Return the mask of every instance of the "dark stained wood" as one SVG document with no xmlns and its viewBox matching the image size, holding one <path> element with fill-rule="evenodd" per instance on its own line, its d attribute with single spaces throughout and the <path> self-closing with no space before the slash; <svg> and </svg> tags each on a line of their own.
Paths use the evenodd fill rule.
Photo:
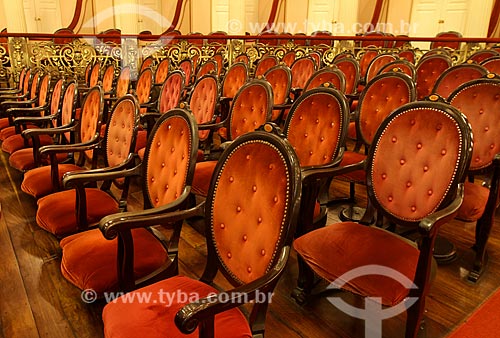
<svg viewBox="0 0 500 338">
<path fill-rule="evenodd" d="M 19 190 L 23 175 L 9 168 L 6 154 L 0 154 L 0 203 L 1 207 L 0 230 L 0 254 L 3 260 L 0 272 L 0 338 L 29 337 L 103 337 L 103 325 L 101 319 L 103 303 L 86 304 L 80 299 L 81 292 L 62 277 L 60 270 L 60 249 L 57 241 L 54 237 L 38 227 L 35 220 L 36 201 Z M 466 281 L 466 276 L 472 265 L 473 257 L 472 245 L 474 236 L 474 224 L 454 221 L 441 228 L 441 235 L 453 241 L 458 247 L 458 259 L 450 264 L 439 266 L 435 280 L 426 304 L 425 328 L 421 333 L 421 337 L 443 338 L 459 324 L 499 287 L 500 265 L 500 234 L 498 216 L 488 245 L 489 259 L 487 269 L 479 283 L 475 285 Z M 360 308 L 364 308 L 364 300 L 349 293 L 337 291 L 320 292 L 327 284 L 321 281 L 317 288 L 319 293 L 312 296 L 307 304 L 300 306 L 290 297 L 297 275 L 296 254 L 292 251 L 287 270 L 275 291 L 268 315 L 266 332 L 268 337 L 312 337 L 317 338 L 346 337 L 365 337 L 364 321 L 346 315 L 329 303 L 327 297 L 340 297 L 345 301 Z M 204 268 L 206 252 L 204 236 L 187 224 L 183 229 L 180 244 L 180 274 L 195 277 L 201 276 Z M 383 337 L 403 337 L 405 318 L 403 314 L 383 322 Z M 130 200 L 130 210 L 142 209 L 142 196 L 139 188 L 134 185 Z M 330 190 L 335 194 L 347 195 L 348 187 L 345 182 L 334 181 Z M 329 222 L 336 221 L 340 205 L 329 209 Z M 358 204 L 366 203 L 363 186 L 357 186 Z M 218 276 L 216 281 L 225 286 L 222 277 Z"/>
</svg>

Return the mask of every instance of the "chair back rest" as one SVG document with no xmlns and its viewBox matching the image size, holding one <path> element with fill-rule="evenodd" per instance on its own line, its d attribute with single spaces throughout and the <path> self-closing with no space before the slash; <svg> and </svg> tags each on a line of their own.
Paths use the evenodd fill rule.
<svg viewBox="0 0 500 338">
<path fill-rule="evenodd" d="M 109 121 L 106 125 L 105 138 L 105 167 L 111 167 L 116 166 L 125 162 L 134 151 L 135 147 L 136 136 L 140 119 L 139 108 L 139 104 L 136 98 L 130 94 L 126 94 L 117 100 L 109 117 Z M 124 181 L 123 178 L 119 180 Z"/>
<path fill-rule="evenodd" d="M 191 79 L 193 75 L 193 65 L 191 60 L 189 59 L 183 59 L 179 64 L 179 69 L 183 71 L 185 75 L 185 86 L 189 86 L 190 82 L 191 84 Z"/>
<path fill-rule="evenodd" d="M 360 76 L 362 79 L 366 78 L 366 74 L 369 66 L 371 62 L 378 54 L 379 53 L 378 49 L 372 48 L 368 48 L 359 56 Z"/>
<path fill-rule="evenodd" d="M 467 58 L 467 62 L 471 62 L 469 61 L 475 62 L 479 64 L 484 60 L 485 60 L 491 57 L 500 56 L 499 52 L 493 49 L 484 49 L 476 51 Z"/>
<path fill-rule="evenodd" d="M 22 94 L 24 95 L 28 93 L 30 86 L 32 75 L 32 70 L 29 68 L 26 72 L 23 81 L 22 90 Z"/>
<path fill-rule="evenodd" d="M 27 71 L 27 67 L 23 67 L 19 75 L 18 90 L 20 90 L 22 91 L 24 83 L 24 81 Z"/>
<path fill-rule="evenodd" d="M 195 119 L 197 124 L 207 123 L 214 119 L 216 105 L 217 105 L 219 96 L 218 83 L 216 76 L 213 74 L 207 74 L 200 78 L 196 83 L 190 95 L 189 107 Z M 199 130 L 198 134 L 200 142 L 206 140 L 210 134 L 210 130 Z"/>
<path fill-rule="evenodd" d="M 377 130 L 386 117 L 394 110 L 399 107 L 416 99 L 416 90 L 413 80 L 405 74 L 399 73 L 385 73 L 377 76 L 368 83 L 361 94 L 356 112 L 357 128 L 357 134 L 366 146 L 371 145 L 375 134 Z"/>
<path fill-rule="evenodd" d="M 101 87 L 97 86 L 92 88 L 91 88 L 85 96 L 82 106 L 79 124 L 78 138 L 77 141 L 82 143 L 86 142 L 90 142 L 99 138 L 100 127 L 103 115 L 103 92 Z M 93 158 L 93 150 L 84 151 L 88 159 Z"/>
<path fill-rule="evenodd" d="M 164 58 L 158 65 L 156 69 L 154 79 L 154 83 L 158 85 L 163 83 L 167 77 L 169 72 L 170 59 L 168 58 Z"/>
<path fill-rule="evenodd" d="M 162 85 L 158 101 L 158 112 L 161 114 L 174 108 L 178 106 L 184 87 L 185 80 L 183 71 L 174 71 L 169 74 L 167 78 Z"/>
<path fill-rule="evenodd" d="M 308 54 L 309 58 L 310 57 L 315 61 L 316 65 L 316 69 L 320 69 L 322 66 L 322 56 L 320 52 L 318 51 L 310 51 Z"/>
<path fill-rule="evenodd" d="M 271 86 L 273 94 L 273 104 L 276 105 L 284 104 L 289 96 L 291 88 L 291 83 L 292 76 L 290 68 L 284 64 L 280 64 L 275 66 L 271 68 L 264 74 L 264 78 L 268 81 Z"/>
<path fill-rule="evenodd" d="M 257 64 L 255 69 L 254 76 L 256 78 L 261 75 L 263 75 L 271 68 L 277 65 L 279 63 L 278 62 L 277 58 L 273 55 L 269 55 L 262 57 Z"/>
<path fill-rule="evenodd" d="M 348 54 L 346 56 L 341 58 L 336 59 L 333 64 L 337 66 L 338 69 L 344 73 L 346 83 L 345 90 L 345 94 L 353 94 L 357 89 L 357 85 L 359 81 L 360 77 L 360 67 L 356 59 Z"/>
<path fill-rule="evenodd" d="M 401 106 L 388 116 L 377 131 L 367 157 L 367 189 L 368 195 L 373 204 L 382 215 L 393 221 L 404 226 L 417 227 L 422 219 L 450 203 L 455 198 L 459 182 L 463 183 L 471 157 L 472 145 L 472 135 L 468 124 L 463 114 L 449 104 L 439 102 L 417 101 Z"/>
<path fill-rule="evenodd" d="M 316 88 L 326 83 L 330 83 L 334 85 L 334 87 L 344 93 L 346 88 L 346 82 L 344 73 L 336 67 L 324 67 L 315 72 L 309 79 L 304 88 L 304 92 L 311 89 Z"/>
<path fill-rule="evenodd" d="M 417 99 L 420 100 L 426 97 L 431 94 L 433 88 L 439 76 L 447 69 L 452 66 L 451 58 L 443 54 L 436 54 L 422 58 L 421 58 L 416 67 L 417 74 L 416 79 Z"/>
<path fill-rule="evenodd" d="M 470 166 L 470 171 L 479 171 L 487 168 L 491 166 L 495 155 L 500 152 L 500 130 L 498 124 L 500 109 L 500 80 L 497 78 L 483 78 L 464 83 L 453 92 L 448 99 L 448 102 L 462 112 L 467 118 L 472 127 L 472 132 L 474 136 L 474 142 L 472 158 Z"/>
<path fill-rule="evenodd" d="M 273 99 L 272 94 L 272 89 L 268 82 L 263 80 L 254 79 L 243 86 L 234 98 L 230 110 L 228 134 L 229 140 L 233 140 L 244 134 L 255 130 L 271 119 Z"/>
<path fill-rule="evenodd" d="M 59 78 L 56 82 L 52 89 L 50 101 L 50 107 L 49 114 L 54 117 L 57 116 L 57 119 L 53 119 L 52 124 L 54 127 L 57 126 L 58 122 L 57 120 L 61 118 L 59 115 L 59 110 L 61 106 L 62 102 L 63 91 L 65 90 L 64 82 L 64 78 Z"/>
<path fill-rule="evenodd" d="M 468 81 L 480 78 L 486 75 L 488 72 L 485 68 L 479 65 L 475 64 L 470 64 L 466 63 L 464 64 L 456 65 L 449 68 L 442 73 L 437 79 L 433 89 L 432 93 L 440 95 L 442 97 L 446 98 L 460 85 Z"/>
<path fill-rule="evenodd" d="M 500 56 L 496 56 L 494 57 L 493 57 L 483 60 L 480 64 L 490 72 L 492 73 L 499 74 L 500 76 Z"/>
<path fill-rule="evenodd" d="M 285 63 L 290 68 L 295 61 L 296 59 L 296 52 L 292 50 L 284 54 L 281 60 L 281 62 Z"/>
<path fill-rule="evenodd" d="M 92 66 L 90 73 L 88 86 L 91 87 L 98 85 L 100 68 L 100 64 L 101 63 L 97 62 Z"/>
<path fill-rule="evenodd" d="M 220 53 L 216 53 L 213 57 L 213 59 L 216 63 L 217 64 L 217 68 L 215 70 L 218 77 L 222 76 L 220 75 L 225 71 L 224 64 L 224 58 L 223 54 Z"/>
<path fill-rule="evenodd" d="M 48 74 L 44 74 L 39 82 L 38 93 L 38 104 L 41 108 L 42 107 L 46 106 L 48 102 L 48 96 L 50 89 L 51 82 L 51 78 L 50 74 L 46 73 Z"/>
<path fill-rule="evenodd" d="M 212 59 L 205 62 L 200 65 L 198 70 L 196 74 L 196 79 L 198 79 L 204 75 L 212 73 L 216 75 L 218 74 L 218 65 L 216 61 Z"/>
<path fill-rule="evenodd" d="M 236 95 L 237 92 L 243 85 L 248 79 L 248 68 L 246 64 L 242 62 L 233 63 L 226 73 L 224 77 L 222 88 L 222 96 L 232 98 Z"/>
<path fill-rule="evenodd" d="M 413 64 L 415 64 L 416 58 L 415 53 L 414 51 L 410 49 L 399 51 L 398 54 L 401 59 L 404 59 Z"/>
<path fill-rule="evenodd" d="M 151 98 L 151 91 L 153 84 L 153 72 L 151 68 L 147 68 L 141 72 L 137 81 L 135 93 L 138 100 L 139 104 L 148 103 Z M 147 109 L 145 108 L 140 108 L 141 113 L 145 113 Z"/>
<path fill-rule="evenodd" d="M 365 80 L 366 78 L 366 82 L 369 82 L 372 78 L 376 76 L 381 68 L 385 65 L 398 59 L 397 58 L 396 56 L 392 54 L 379 54 L 371 61 L 369 65 L 367 70 Z"/>
<path fill-rule="evenodd" d="M 333 34 L 329 31 L 315 31 L 311 33 L 311 38 L 310 40 L 309 38 L 309 44 L 310 46 L 323 45 L 331 46 L 333 41 L 334 40 L 328 39 L 316 39 L 312 38 L 313 37 L 329 37 Z"/>
<path fill-rule="evenodd" d="M 117 80 L 116 89 L 116 97 L 118 98 L 123 96 L 127 94 L 129 90 L 130 82 L 131 71 L 129 66 L 124 66 L 121 70 L 120 74 Z"/>
<path fill-rule="evenodd" d="M 413 63 L 412 63 L 405 59 L 400 59 L 389 63 L 385 65 L 379 70 L 378 74 L 381 74 L 387 72 L 402 72 L 409 76 L 414 80 L 416 79 L 416 69 Z"/>
<path fill-rule="evenodd" d="M 115 67 L 113 63 L 110 63 L 106 68 L 103 75 L 102 80 L 102 87 L 105 94 L 105 97 L 110 97 L 109 91 L 110 92 L 111 92 L 113 88 L 115 75 Z"/>
<path fill-rule="evenodd" d="M 441 48 L 445 47 L 450 48 L 455 50 L 460 48 L 460 42 L 458 41 L 432 41 L 430 45 L 430 49 Z M 436 38 L 444 37 L 455 38 L 461 38 L 462 34 L 456 31 L 448 31 L 444 32 L 441 32 L 437 34 L 436 33 Z"/>
<path fill-rule="evenodd" d="M 66 126 L 73 122 L 76 118 L 76 110 L 78 95 L 78 88 L 75 81 L 70 81 L 65 87 L 63 93 L 63 97 L 61 107 L 61 113 L 60 126 Z M 67 132 L 64 136 L 67 143 L 73 143 L 74 140 L 72 139 L 73 133 Z"/>
<path fill-rule="evenodd" d="M 246 64 L 248 67 L 249 61 L 250 63 L 250 59 L 249 56 L 245 53 L 241 53 L 243 54 L 239 54 L 234 60 L 235 64 L 237 62 L 242 62 Z"/>
<path fill-rule="evenodd" d="M 210 186 L 206 204 L 207 239 L 208 255 L 207 269 L 212 270 L 219 268 L 232 285 L 242 285 L 256 280 L 272 270 L 282 254 L 283 247 L 288 244 L 293 231 L 301 188 L 300 170 L 297 159 L 289 143 L 275 135 L 263 132 L 253 132 L 242 136 L 233 142 L 223 153 L 216 166 Z"/>
<path fill-rule="evenodd" d="M 301 57 L 303 58 L 296 59 L 290 68 L 292 73 L 292 88 L 304 88 L 306 83 L 315 71 L 315 62 L 312 58 L 308 57 Z"/>
<path fill-rule="evenodd" d="M 153 67 L 155 62 L 153 57 L 151 56 L 149 56 L 145 59 L 144 59 L 141 65 L 140 71 L 141 73 L 147 68 Z"/>
<path fill-rule="evenodd" d="M 320 165 L 331 163 L 338 155 L 341 147 L 344 145 L 349 119 L 350 112 L 346 97 L 337 89 L 322 86 L 310 90 L 304 93 L 294 102 L 285 122 L 283 130 L 286 137 L 288 139 L 297 155 L 301 167 Z"/>
<path fill-rule="evenodd" d="M 190 113 L 182 109 L 176 108 L 162 114 L 155 124 L 152 131 L 147 144 L 143 161 L 143 184 L 144 208 L 158 207 L 173 202 L 182 196 L 186 188 L 191 185 L 195 167 L 198 144 L 197 134 L 198 130 L 196 123 Z"/>
<path fill-rule="evenodd" d="M 360 42 L 360 46 L 363 47 L 388 47 L 388 41 L 386 40 L 363 40 L 361 41 Z M 367 37 L 373 36 L 378 37 L 383 37 L 387 35 L 386 33 L 379 31 L 369 31 L 371 32 L 367 32 L 362 36 Z"/>
</svg>

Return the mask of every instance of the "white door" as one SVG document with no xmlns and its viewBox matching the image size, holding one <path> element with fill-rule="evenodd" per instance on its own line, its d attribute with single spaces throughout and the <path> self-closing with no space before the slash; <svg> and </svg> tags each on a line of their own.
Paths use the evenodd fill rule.
<svg viewBox="0 0 500 338">
<path fill-rule="evenodd" d="M 23 0 L 23 3 L 28 32 L 41 33 L 52 33 L 62 27 L 61 18 L 61 13 L 59 5 L 59 0 Z"/>
<path fill-rule="evenodd" d="M 154 34 L 161 34 L 164 30 L 165 23 L 165 19 L 162 14 L 162 0 L 138 0 L 138 25 L 139 31 L 149 30 Z"/>
<path fill-rule="evenodd" d="M 255 35 L 259 34 L 267 23 L 259 22 L 258 4 L 258 0 L 245 0 L 245 31 L 251 33 L 249 34 Z"/>
<path fill-rule="evenodd" d="M 236 22 L 232 23 L 229 22 L 229 0 L 212 0 L 212 31 L 222 31 L 227 32 L 230 30 L 228 26 L 230 24 L 237 24 Z"/>
<path fill-rule="evenodd" d="M 310 34 L 316 31 L 335 31 L 333 26 L 336 21 L 336 17 L 338 16 L 339 8 L 339 0 L 310 0 L 309 2 L 308 11 L 306 33 Z"/>
</svg>

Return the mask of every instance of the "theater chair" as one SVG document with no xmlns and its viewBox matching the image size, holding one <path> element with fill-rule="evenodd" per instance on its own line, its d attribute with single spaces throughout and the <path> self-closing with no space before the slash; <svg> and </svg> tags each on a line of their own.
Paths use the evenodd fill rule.
<svg viewBox="0 0 500 338">
<path fill-rule="evenodd" d="M 421 100 L 430 95 L 435 84 L 439 76 L 447 69 L 452 66 L 452 62 L 450 57 L 443 54 L 432 54 L 434 55 L 425 56 L 425 55 L 421 58 L 416 66 L 417 73 L 416 77 L 417 99 Z"/>
<path fill-rule="evenodd" d="M 269 121 L 271 117 L 273 100 L 272 95 L 272 89 L 267 81 L 259 79 L 253 79 L 245 84 L 238 92 L 233 100 L 229 114 L 225 120 L 218 123 L 200 126 L 201 130 L 210 130 L 217 133 L 223 143 L 219 149 L 219 155 L 222 148 L 242 135 L 257 129 Z M 195 174 L 193 180 L 192 190 L 194 194 L 205 197 L 207 196 L 209 185 L 217 160 L 208 160 L 196 164 Z"/>
<path fill-rule="evenodd" d="M 489 58 L 497 56 L 500 56 L 499 52 L 493 49 L 482 49 L 474 52 L 467 58 L 467 62 L 471 61 L 477 63 L 477 64 L 481 64 L 481 62 Z"/>
<path fill-rule="evenodd" d="M 248 68 L 246 64 L 242 62 L 236 62 L 231 65 L 227 71 L 222 82 L 220 100 L 219 114 L 221 119 L 223 119 L 228 116 L 229 109 L 231 102 L 238 91 L 247 81 L 249 77 L 248 72 Z"/>
<path fill-rule="evenodd" d="M 141 175 L 144 210 L 113 214 L 100 220 L 100 229 L 93 229 L 66 237 L 60 243 L 62 250 L 61 270 L 65 278 L 82 290 L 92 289 L 101 297 L 104 292 L 117 291 L 130 291 L 140 286 L 178 274 L 177 259 L 178 244 L 182 224 L 180 220 L 164 221 L 160 219 L 164 213 L 177 213 L 185 209 L 192 179 L 197 149 L 197 130 L 195 121 L 189 113 L 177 108 L 163 114 L 153 129 L 145 153 L 144 160 L 133 169 L 115 172 L 112 178 L 125 176 L 129 177 Z M 159 226 L 174 230 L 169 240 L 164 238 L 160 231 L 149 226 Z M 85 178 L 79 173 L 72 173 L 65 178 L 68 182 Z M 127 223 L 120 226 L 115 221 Z M 127 222 L 134 219 L 134 224 Z"/>
<path fill-rule="evenodd" d="M 31 147 L 33 146 L 32 140 L 24 138 L 21 131 L 31 128 L 40 128 L 52 126 L 57 126 L 60 121 L 60 110 L 62 101 L 64 78 L 60 78 L 56 82 L 51 90 L 50 97 L 47 105 L 35 108 L 25 108 L 30 113 L 37 113 L 38 116 L 23 116 L 15 117 L 13 121 L 15 130 L 15 134 L 6 138 L 2 143 L 2 150 L 10 154 L 21 149 Z M 40 146 L 51 144 L 53 143 L 53 139 L 49 135 L 45 135 L 39 139 L 40 143 Z M 23 109 L 18 110 L 22 113 Z M 49 82 L 49 78 L 47 78 L 47 82 Z M 47 83 L 47 87 L 51 84 Z"/>
<path fill-rule="evenodd" d="M 143 59 L 143 60 L 141 64 L 140 71 L 141 72 L 145 70 L 147 68 L 154 68 L 155 64 L 155 60 L 153 56 L 151 55 Z"/>
<path fill-rule="evenodd" d="M 183 71 L 183 72 L 185 76 L 185 82 L 184 87 L 189 87 L 194 81 L 194 68 L 193 63 L 191 59 L 184 59 L 179 63 L 178 68 L 179 70 Z"/>
<path fill-rule="evenodd" d="M 27 101 L 18 101 L 19 104 L 9 103 L 9 101 L 5 101 L 0 104 L 0 106 L 4 104 L 12 107 L 6 110 L 3 115 L 8 117 L 10 126 L 4 128 L 0 130 L 0 141 L 2 141 L 2 149 L 4 149 L 3 142 L 5 141 L 10 137 L 20 133 L 20 129 L 14 125 L 14 120 L 16 117 L 27 116 L 43 116 L 44 113 L 49 110 L 49 94 L 51 83 L 51 79 L 49 74 L 45 74 L 40 78 L 36 77 L 32 83 L 32 88 L 31 99 Z M 36 127 L 36 125 L 32 124 L 26 127 Z"/>
<path fill-rule="evenodd" d="M 408 75 L 409 76 L 414 80 L 416 79 L 416 69 L 413 63 L 412 63 L 405 59 L 400 59 L 389 63 L 385 65 L 379 70 L 378 74 L 382 74 L 382 73 L 395 71 L 397 72 L 401 72 Z"/>
<path fill-rule="evenodd" d="M 492 72 L 490 73 L 500 74 L 500 56 L 496 56 L 494 57 L 493 57 L 483 60 L 480 64 L 490 72 Z"/>
<path fill-rule="evenodd" d="M 297 214 L 300 191 L 300 172 L 297 160 L 290 145 L 284 140 L 274 135 L 262 132 L 252 132 L 239 137 L 225 150 L 216 168 L 205 208 L 205 213 L 208 254 L 206 268 L 200 280 L 178 275 L 134 291 L 128 295 L 149 294 L 153 295 L 149 302 L 128 302 L 123 298 L 119 298 L 105 306 L 103 311 L 104 335 L 109 338 L 118 337 L 184 337 L 185 333 L 198 337 L 236 338 L 241 337 L 264 337 L 266 313 L 271 300 L 270 296 L 284 271 L 289 253 L 289 247 Z M 126 217 L 122 214 L 108 217 L 101 222 L 101 229 L 108 239 L 136 228 L 159 222 L 172 222 L 189 216 L 195 211 L 177 212 L 153 217 L 140 216 Z M 167 293 L 196 295 L 196 299 L 175 297 L 172 303 L 166 304 L 158 298 L 160 290 Z M 233 288 L 222 290 L 214 285 L 214 279 L 219 270 Z M 249 313 L 248 319 L 238 307 L 254 300 L 253 304 L 247 304 Z"/>
<path fill-rule="evenodd" d="M 3 94 L 9 95 L 13 95 L 21 93 L 23 89 L 24 79 L 28 69 L 28 67 L 23 67 L 20 72 L 18 80 L 14 79 L 16 81 L 17 85 L 18 86 L 12 87 L 4 87 L 0 88 L 0 95 L 5 95 Z"/>
<path fill-rule="evenodd" d="M 380 69 L 384 66 L 389 63 L 397 60 L 397 56 L 393 54 L 378 54 L 373 58 L 368 66 L 365 77 L 365 83 L 368 83 L 371 79 L 377 75 Z"/>
<path fill-rule="evenodd" d="M 302 92 L 305 85 L 316 69 L 316 65 L 314 59 L 306 56 L 295 60 L 290 67 L 292 74 L 292 87 L 291 91 L 293 95 L 294 100 L 300 96 Z"/>
<path fill-rule="evenodd" d="M 119 99 L 111 112 L 104 139 L 99 144 L 95 143 L 87 147 L 87 149 L 96 149 L 101 146 L 104 151 L 104 166 L 95 169 L 85 170 L 80 170 L 72 177 L 70 173 L 66 173 L 63 177 L 64 190 L 50 194 L 38 200 L 38 207 L 36 215 L 36 220 L 38 225 L 56 236 L 61 237 L 85 230 L 94 225 L 103 217 L 109 214 L 125 210 L 128 191 L 129 180 L 117 179 L 116 172 L 132 167 L 135 163 L 133 150 L 139 121 L 139 106 L 137 100 L 132 95 L 126 95 Z M 121 196 L 117 199 L 111 190 L 112 184 L 122 190 Z M 100 187 L 89 187 L 91 183 L 100 183 Z"/>
<path fill-rule="evenodd" d="M 464 201 L 458 212 L 457 218 L 466 222 L 476 222 L 475 241 L 473 248 L 476 253 L 472 268 L 469 273 L 467 279 L 472 282 L 477 282 L 485 269 L 487 261 L 487 253 L 486 249 L 489 236 L 494 222 L 495 212 L 498 206 L 498 201 L 500 173 L 500 138 L 498 130 L 498 121 L 500 109 L 500 103 L 498 99 L 500 95 L 500 80 L 490 73 L 488 77 L 467 82 L 457 88 L 448 99 L 451 104 L 465 114 L 472 127 L 474 142 L 472 158 L 468 174 L 473 178 L 464 184 Z"/>
<path fill-rule="evenodd" d="M 85 166 L 96 167 L 97 155 L 91 147 L 99 143 L 103 104 L 103 93 L 101 87 L 95 87 L 86 93 L 79 120 L 72 120 L 60 127 L 39 131 L 28 130 L 29 134 L 35 137 L 41 133 L 55 135 L 64 135 L 64 138 L 71 142 L 45 146 L 38 149 L 33 148 L 33 153 L 38 150 L 36 155 L 41 158 L 38 162 L 44 162 L 51 165 L 35 168 L 25 173 L 21 187 L 23 191 L 37 198 L 61 190 L 61 183 L 62 177 L 66 172 L 86 169 Z M 71 103 L 74 99 L 69 92 L 69 96 L 64 98 L 62 115 L 68 117 Z M 12 154 L 9 159 L 11 165 L 18 152 L 27 151 L 23 149 Z M 72 93 L 77 94 L 76 90 Z M 17 160 L 21 162 L 22 158 Z"/>
<path fill-rule="evenodd" d="M 443 72 L 443 73 L 439 75 L 432 90 L 432 93 L 439 95 L 444 98 L 446 98 L 460 85 L 466 82 L 483 77 L 488 73 L 487 69 L 479 65 L 471 63 L 465 63 L 450 67 Z"/>
<path fill-rule="evenodd" d="M 326 83 L 330 83 L 337 89 L 341 92 L 345 94 L 346 86 L 346 82 L 344 73 L 335 66 L 331 67 L 324 67 L 320 69 L 313 73 L 307 82 L 304 88 L 304 92 L 314 88 L 320 87 L 322 85 Z"/>
<path fill-rule="evenodd" d="M 333 289 L 342 289 L 364 297 L 371 297 L 365 301 L 381 303 L 386 311 L 396 310 L 397 303 L 407 313 L 405 337 L 416 337 L 424 315 L 426 297 L 430 290 L 434 243 L 440 227 L 454 218 L 462 202 L 463 196 L 463 186 L 472 152 L 472 134 L 466 119 L 458 110 L 445 103 L 419 101 L 404 105 L 393 112 L 385 119 L 375 135 L 366 160 L 355 166 L 366 171 L 367 195 L 371 203 L 370 214 L 375 212 L 404 228 L 417 230 L 420 235 L 418 245 L 396 234 L 377 227 L 368 226 L 353 222 L 343 222 L 331 224 L 303 235 L 294 241 L 294 247 L 309 268 L 322 278 L 328 281 Z M 342 174 L 348 167 L 337 167 L 330 170 L 319 170 L 310 172 L 310 180 L 317 180 Z M 309 279 L 295 290 L 294 295 L 300 301 L 305 301 L 312 288 L 313 274 L 309 273 Z"/>
<path fill-rule="evenodd" d="M 269 69 L 277 65 L 278 63 L 276 56 L 272 55 L 264 55 L 258 62 L 256 66 L 254 74 L 254 78 L 258 78 L 260 75 L 264 75 Z"/>
<path fill-rule="evenodd" d="M 290 94 L 292 82 L 292 75 L 289 67 L 284 64 L 280 64 L 271 68 L 264 74 L 263 78 L 268 81 L 272 88 L 273 100 L 273 107 L 271 121 L 278 123 L 280 123 L 286 114 L 287 109 L 291 107 L 291 101 Z"/>
<path fill-rule="evenodd" d="M 355 96 L 352 98 L 357 98 L 357 91 L 358 83 L 360 79 L 360 67 L 358 61 L 350 54 L 345 53 L 344 57 L 336 58 L 333 63 L 338 69 L 344 73 L 346 84 L 345 90 L 345 94 L 351 96 Z"/>
<path fill-rule="evenodd" d="M 296 51 L 292 50 L 291 50 L 287 52 L 282 56 L 281 61 L 289 67 L 291 67 L 294 62 L 295 62 L 297 55 L 296 56 Z"/>
<path fill-rule="evenodd" d="M 154 85 L 162 87 L 161 86 L 166 79 L 169 73 L 170 69 L 170 59 L 168 58 L 164 58 L 158 64 L 154 73 Z"/>
</svg>

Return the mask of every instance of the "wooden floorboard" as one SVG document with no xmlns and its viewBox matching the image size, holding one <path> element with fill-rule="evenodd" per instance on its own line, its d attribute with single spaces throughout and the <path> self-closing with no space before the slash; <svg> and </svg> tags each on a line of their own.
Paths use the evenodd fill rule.
<svg viewBox="0 0 500 338">
<path fill-rule="evenodd" d="M 8 167 L 6 154 L 0 154 L 0 203 L 1 207 L 0 226 L 0 254 L 3 260 L 0 272 L 0 338 L 55 337 L 103 337 L 103 326 L 101 318 L 103 303 L 86 304 L 80 300 L 81 292 L 62 277 L 60 270 L 60 248 L 55 238 L 37 226 L 35 221 L 36 201 L 19 190 L 22 175 Z M 465 278 L 472 264 L 473 254 L 472 247 L 475 224 L 454 221 L 442 227 L 440 234 L 454 242 L 458 250 L 458 258 L 450 264 L 438 266 L 436 278 L 426 302 L 425 329 L 421 330 L 421 337 L 442 338 L 459 324 L 499 287 L 500 267 L 500 234 L 497 215 L 489 245 L 489 260 L 487 269 L 479 283 L 471 284 Z M 307 304 L 300 306 L 289 296 L 295 285 L 297 273 L 296 254 L 292 252 L 286 271 L 275 292 L 268 312 L 266 333 L 268 337 L 337 337 L 356 338 L 365 336 L 364 321 L 350 317 L 337 309 L 328 301 L 327 297 L 339 297 L 356 306 L 364 307 L 363 300 L 349 293 L 339 291 L 319 294 L 312 297 Z M 180 244 L 180 274 L 198 278 L 203 272 L 206 254 L 205 237 L 186 224 L 183 229 Z M 403 337 L 405 318 L 403 314 L 383 322 L 383 337 Z M 136 186 L 132 191 L 131 209 L 141 209 L 141 192 Z M 347 184 L 335 181 L 330 189 L 334 193 L 338 192 L 344 196 L 347 192 Z M 337 219 L 338 207 L 332 207 L 329 211 L 329 222 Z M 358 187 L 358 201 L 362 206 L 364 201 L 363 187 Z M 222 281 L 221 275 L 216 281 Z"/>
</svg>

